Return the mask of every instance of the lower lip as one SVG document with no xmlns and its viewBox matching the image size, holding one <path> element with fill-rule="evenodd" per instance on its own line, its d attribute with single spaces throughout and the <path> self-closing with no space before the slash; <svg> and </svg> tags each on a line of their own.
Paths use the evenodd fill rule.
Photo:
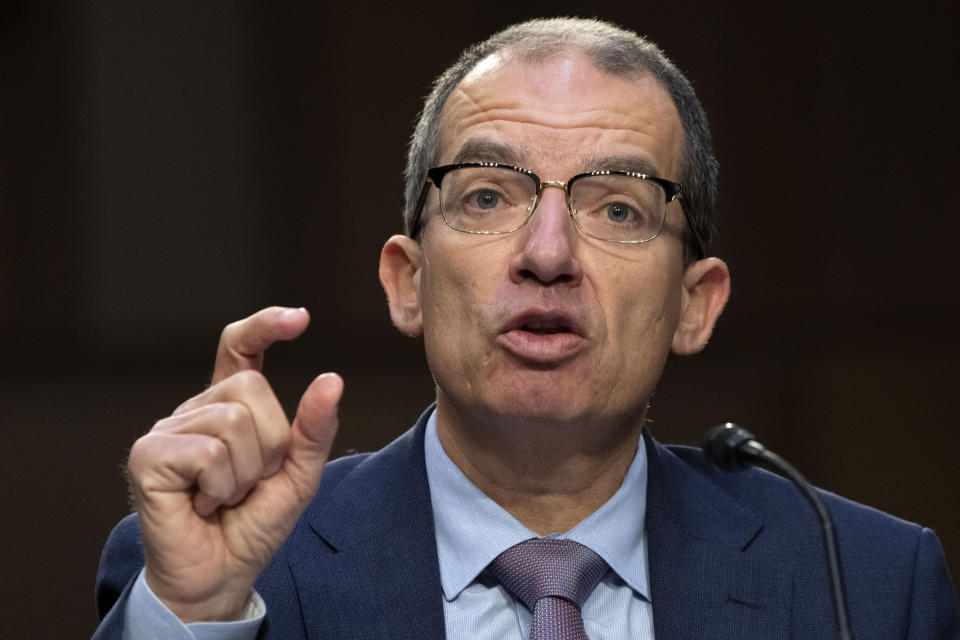
<svg viewBox="0 0 960 640">
<path fill-rule="evenodd" d="M 497 343 L 518 358 L 538 364 L 555 364 L 574 356 L 585 346 L 586 342 L 582 336 L 568 332 L 545 334 L 538 334 L 522 330 L 512 330 L 498 335 Z"/>
</svg>

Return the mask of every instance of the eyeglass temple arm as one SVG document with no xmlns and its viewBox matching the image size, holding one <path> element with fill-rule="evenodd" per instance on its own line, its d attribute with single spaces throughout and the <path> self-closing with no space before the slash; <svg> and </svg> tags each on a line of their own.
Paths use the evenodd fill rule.
<svg viewBox="0 0 960 640">
<path fill-rule="evenodd" d="M 411 221 L 408 235 L 412 238 L 416 237 L 420 221 L 430 187 L 434 183 L 428 177 L 424 182 L 420 192 L 415 206 L 414 215 Z"/>
<path fill-rule="evenodd" d="M 682 193 L 678 193 L 675 198 L 680 200 L 680 205 L 684 215 L 688 228 L 692 234 L 696 242 L 697 253 L 696 257 L 698 260 L 706 258 L 706 245 L 693 220 L 685 204 Z"/>
</svg>

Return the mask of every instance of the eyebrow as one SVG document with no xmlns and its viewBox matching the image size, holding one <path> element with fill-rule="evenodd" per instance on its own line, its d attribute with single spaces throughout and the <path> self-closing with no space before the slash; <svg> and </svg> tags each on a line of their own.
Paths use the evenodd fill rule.
<svg viewBox="0 0 960 640">
<path fill-rule="evenodd" d="M 588 159 L 585 165 L 585 169 L 589 171 L 614 170 L 626 171 L 659 177 L 662 177 L 655 164 L 646 157 L 637 155 L 614 155 L 612 156 L 594 156 Z"/>
<path fill-rule="evenodd" d="M 472 139 L 465 142 L 453 159 L 452 163 L 473 162 L 488 162 L 508 164 L 516 166 L 524 166 L 528 155 L 524 149 L 520 149 L 483 139 Z"/>
<path fill-rule="evenodd" d="M 517 148 L 484 139 L 472 139 L 465 142 L 453 159 L 451 163 L 476 162 L 489 162 L 506 164 L 523 167 L 527 167 L 529 155 L 524 148 Z M 623 155 L 590 156 L 583 165 L 585 171 L 619 170 L 659 177 L 663 177 L 657 169 L 655 164 L 645 156 L 629 154 Z"/>
</svg>

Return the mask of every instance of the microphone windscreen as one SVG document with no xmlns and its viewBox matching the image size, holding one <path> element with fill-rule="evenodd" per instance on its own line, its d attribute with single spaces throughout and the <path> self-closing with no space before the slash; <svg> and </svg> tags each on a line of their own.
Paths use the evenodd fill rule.
<svg viewBox="0 0 960 640">
<path fill-rule="evenodd" d="M 750 466 L 749 456 L 741 455 L 740 447 L 744 443 L 754 439 L 754 435 L 745 429 L 733 423 L 724 423 L 710 429 L 702 446 L 703 451 L 707 459 L 720 468 L 726 471 L 736 471 L 744 469 Z"/>
</svg>

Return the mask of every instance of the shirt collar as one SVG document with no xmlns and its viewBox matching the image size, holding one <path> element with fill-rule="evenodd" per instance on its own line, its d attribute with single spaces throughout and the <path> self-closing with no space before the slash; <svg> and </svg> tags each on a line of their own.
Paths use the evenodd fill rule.
<svg viewBox="0 0 960 640">
<path fill-rule="evenodd" d="M 446 454 L 438 438 L 435 410 L 428 419 L 425 436 L 425 460 L 435 525 L 441 582 L 445 598 L 452 602 L 504 549 L 537 536 L 472 484 Z M 649 593 L 644 522 L 646 501 L 647 467 L 645 448 L 640 446 L 620 488 L 607 502 L 569 531 L 549 536 L 570 539 L 585 545 L 601 556 L 619 577 L 641 596 L 649 599 Z"/>
</svg>

